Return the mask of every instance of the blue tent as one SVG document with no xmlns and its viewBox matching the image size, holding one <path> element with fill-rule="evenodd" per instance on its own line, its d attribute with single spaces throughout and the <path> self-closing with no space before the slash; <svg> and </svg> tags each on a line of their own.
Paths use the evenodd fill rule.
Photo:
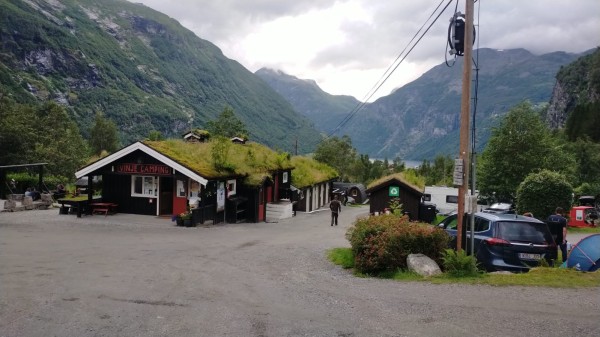
<svg viewBox="0 0 600 337">
<path fill-rule="evenodd" d="M 576 268 L 582 271 L 594 271 L 600 269 L 600 234 L 594 234 L 584 238 L 573 247 L 567 259 L 566 264 L 566 268 Z"/>
</svg>

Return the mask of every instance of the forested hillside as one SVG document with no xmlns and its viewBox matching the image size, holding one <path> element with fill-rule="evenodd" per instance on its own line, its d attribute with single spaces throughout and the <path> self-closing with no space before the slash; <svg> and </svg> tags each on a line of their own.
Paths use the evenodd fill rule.
<svg viewBox="0 0 600 337">
<path fill-rule="evenodd" d="M 442 62 L 416 80 L 366 106 L 355 115 L 353 119 L 334 135 L 348 135 L 359 152 L 374 158 L 400 158 L 415 160 L 432 159 L 439 155 L 454 155 L 458 152 L 460 102 L 462 91 L 463 58 L 459 58 L 452 68 Z M 482 150 L 489 138 L 491 130 L 512 107 L 526 99 L 537 106 L 548 105 L 559 69 L 591 51 L 580 54 L 557 52 L 540 55 L 535 55 L 525 49 L 497 50 L 484 48 L 474 53 L 478 58 L 477 71 L 473 71 L 473 87 L 478 78 L 476 126 L 478 150 Z M 351 111 L 356 105 L 343 105 L 348 108 L 343 112 L 338 108 L 347 97 L 332 96 L 324 92 L 318 92 L 316 86 L 308 80 L 290 80 L 291 76 L 270 70 L 268 82 L 302 113 L 311 119 L 319 129 L 329 134 Z M 337 101 L 337 105 L 330 102 Z"/>
<path fill-rule="evenodd" d="M 556 76 L 557 80 L 546 116 L 547 123 L 554 128 L 565 128 L 566 132 L 570 139 L 574 140 L 580 137 L 589 137 L 596 142 L 600 142 L 600 48 L 593 53 L 585 56 L 572 63 L 561 68 Z"/>
<path fill-rule="evenodd" d="M 147 7 L 122 0 L 58 0 L 52 1 L 30 0 L 0 0 L 0 91 L 20 103 L 37 104 L 54 101 L 64 106 L 86 137 L 95 115 L 99 111 L 117 124 L 122 141 L 126 143 L 146 137 L 150 131 L 157 130 L 167 136 L 178 136 L 191 127 L 202 127 L 229 105 L 246 126 L 252 140 L 263 143 L 277 149 L 292 151 L 296 138 L 303 140 L 298 144 L 300 153 L 312 151 L 321 138 L 308 119 L 296 113 L 290 105 L 259 78 L 236 62 L 225 57 L 219 48 L 208 41 L 201 39 L 172 19 Z"/>
</svg>

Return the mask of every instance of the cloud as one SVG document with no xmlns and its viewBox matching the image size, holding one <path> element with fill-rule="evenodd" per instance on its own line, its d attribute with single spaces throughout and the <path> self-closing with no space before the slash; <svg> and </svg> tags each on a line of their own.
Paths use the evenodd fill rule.
<svg viewBox="0 0 600 337">
<path fill-rule="evenodd" d="M 300 78 L 313 79 L 325 90 L 334 94 L 348 94 L 361 98 L 401 53 L 438 5 L 445 6 L 448 0 L 400 1 L 339 0 L 302 0 L 292 1 L 270 0 L 180 0 L 176 1 L 154 0 L 135 0 L 164 13 L 179 21 L 202 38 L 212 42 L 222 49 L 226 56 L 238 61 L 251 71 L 264 67 L 278 69 Z M 475 7 L 478 42 L 479 47 L 503 49 L 524 48 L 538 54 L 556 51 L 581 52 L 600 45 L 600 0 L 530 0 L 517 2 L 513 0 L 478 0 Z M 456 2 L 452 2 L 399 68 L 388 84 L 379 95 L 387 94 L 391 90 L 413 80 L 434 65 L 442 63 L 447 55 L 445 47 L 449 20 L 455 9 Z M 458 10 L 464 12 L 464 1 L 460 1 Z"/>
</svg>

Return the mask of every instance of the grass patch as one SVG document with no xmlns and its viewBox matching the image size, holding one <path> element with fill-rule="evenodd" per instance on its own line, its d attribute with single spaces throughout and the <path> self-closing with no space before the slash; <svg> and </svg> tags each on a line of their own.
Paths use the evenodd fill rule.
<svg viewBox="0 0 600 337">
<path fill-rule="evenodd" d="M 358 277 L 373 277 L 391 279 L 399 281 L 426 281 L 435 284 L 466 284 L 500 286 L 529 286 L 563 288 L 571 288 L 600 287 L 600 272 L 582 272 L 571 269 L 552 267 L 540 267 L 532 268 L 528 273 L 500 274 L 481 273 L 467 277 L 455 277 L 447 273 L 440 275 L 428 278 L 423 277 L 413 272 L 405 270 L 391 271 L 375 275 L 370 275 L 353 272 Z M 335 248 L 328 251 L 328 257 L 334 264 L 339 265 L 346 269 L 352 269 L 354 265 L 354 260 L 351 248 Z"/>
<path fill-rule="evenodd" d="M 477 277 L 454 278 L 447 275 L 446 274 L 432 278 L 430 282 L 438 284 L 456 283 L 482 285 L 503 286 L 534 286 L 543 287 L 566 288 L 600 287 L 600 272 L 594 272 L 590 273 L 584 272 L 580 272 L 572 269 L 539 267 L 531 269 L 528 273 L 506 274 L 492 274 L 484 273 Z"/>
<path fill-rule="evenodd" d="M 333 263 L 342 267 L 345 269 L 349 269 L 354 267 L 354 259 L 352 251 L 350 248 L 335 248 L 328 251 L 328 256 L 329 260 L 333 262 Z"/>
<path fill-rule="evenodd" d="M 568 227 L 568 232 L 571 233 L 591 234 L 600 233 L 600 227 Z"/>
<path fill-rule="evenodd" d="M 443 220 L 447 217 L 447 215 L 443 215 L 437 214 L 436 217 L 432 223 L 432 225 L 436 226 Z"/>
</svg>

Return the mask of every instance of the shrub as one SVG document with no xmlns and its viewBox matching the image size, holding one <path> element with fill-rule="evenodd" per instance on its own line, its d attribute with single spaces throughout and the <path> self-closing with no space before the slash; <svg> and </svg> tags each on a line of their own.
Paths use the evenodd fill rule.
<svg viewBox="0 0 600 337">
<path fill-rule="evenodd" d="M 377 274 L 388 271 L 393 271 L 407 268 L 406 259 L 410 253 L 421 253 L 431 258 L 439 264 L 441 263 L 441 253 L 448 246 L 449 238 L 446 232 L 441 229 L 422 223 L 410 222 L 407 216 L 398 216 L 392 214 L 358 219 L 347 233 L 347 238 L 350 242 L 354 258 L 354 267 L 361 273 L 373 273 Z"/>
<path fill-rule="evenodd" d="M 558 173 L 546 170 L 540 171 L 542 172 L 529 174 L 520 185 L 517 191 L 517 210 L 520 214 L 526 211 L 531 212 L 540 219 L 546 219 L 549 215 L 553 214 L 556 207 L 559 206 L 566 210 L 570 210 L 573 189 L 567 181 L 566 177 Z"/>
<path fill-rule="evenodd" d="M 479 271 L 477 267 L 477 262 L 476 258 L 472 255 L 467 255 L 464 250 L 456 251 L 452 249 L 445 249 L 442 257 L 444 270 L 449 276 L 456 277 L 473 277 L 479 275 Z"/>
</svg>

